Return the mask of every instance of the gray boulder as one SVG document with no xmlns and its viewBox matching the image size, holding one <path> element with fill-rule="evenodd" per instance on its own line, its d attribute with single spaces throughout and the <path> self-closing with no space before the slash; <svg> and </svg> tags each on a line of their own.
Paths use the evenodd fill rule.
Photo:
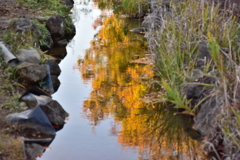
<svg viewBox="0 0 240 160">
<path fill-rule="evenodd" d="M 30 93 L 26 94 L 21 97 L 20 97 L 19 101 L 21 102 L 25 102 L 26 103 L 28 107 L 33 108 L 37 107 L 39 105 L 44 105 L 51 101 L 52 100 L 49 96 L 43 95 L 38 96 L 34 94 Z"/>
<path fill-rule="evenodd" d="M 20 18 L 16 20 L 11 24 L 10 28 L 14 30 L 16 32 L 26 32 L 30 30 L 35 34 L 39 35 L 40 33 L 41 35 L 41 32 L 33 22 L 32 24 L 32 21 L 30 19 L 26 18 Z"/>
<path fill-rule="evenodd" d="M 50 59 L 46 61 L 46 65 L 47 63 L 50 67 L 50 74 L 52 75 L 59 76 L 61 72 L 61 70 L 58 64 L 55 60 L 51 59 Z"/>
<path fill-rule="evenodd" d="M 59 46 L 58 44 L 54 44 L 53 48 L 46 54 L 48 54 L 52 56 L 57 58 L 64 59 L 67 54 L 67 51 L 65 46 Z"/>
<path fill-rule="evenodd" d="M 17 51 L 17 55 L 16 55 L 19 60 L 23 62 L 28 62 L 32 63 L 39 64 L 39 63 L 41 59 L 40 55 L 36 49 L 30 48 L 32 49 L 26 50 L 28 49 L 20 49 Z"/>
<path fill-rule="evenodd" d="M 50 33 L 54 42 L 56 42 L 62 39 L 64 39 L 66 26 L 66 22 L 64 17 L 59 15 L 54 15 L 50 17 L 46 22 L 46 26 Z"/>
<path fill-rule="evenodd" d="M 74 1 L 72 0 L 63 0 L 65 1 L 65 5 L 69 7 L 70 8 L 72 8 L 74 4 Z"/>
<path fill-rule="evenodd" d="M 25 149 L 24 151 L 28 160 L 35 160 L 37 156 L 38 155 L 42 155 L 44 153 L 45 149 L 42 145 L 35 143 L 25 143 L 24 145 Z"/>
<path fill-rule="evenodd" d="M 39 132 L 43 134 L 46 134 L 55 135 L 55 130 L 47 117 L 40 107 L 38 106 L 39 107 L 32 108 L 28 110 L 18 113 L 13 113 L 6 116 L 6 120 L 9 122 L 18 124 L 21 130 L 24 134 L 36 134 Z"/>
<path fill-rule="evenodd" d="M 46 105 L 41 105 L 41 108 L 48 118 L 51 123 L 58 126 L 63 126 L 65 123 L 65 118 L 69 116 L 69 115 L 62 107 L 57 101 L 53 100 L 49 101 Z"/>
<path fill-rule="evenodd" d="M 40 106 L 41 109 L 45 114 L 48 119 L 51 123 L 52 124 L 60 126 L 63 126 L 65 122 L 64 122 L 66 117 L 70 116 L 69 115 L 62 107 L 58 102 L 54 100 L 47 96 L 43 95 L 38 95 L 40 96 L 30 93 L 28 93 L 20 98 L 19 101 L 24 102 L 31 108 L 35 108 L 39 106 Z"/>
<path fill-rule="evenodd" d="M 58 76 L 52 75 L 51 77 L 53 86 L 55 93 L 57 91 L 61 83 L 58 78 Z"/>
<path fill-rule="evenodd" d="M 17 66 L 16 69 L 16 73 L 17 75 L 20 79 L 29 83 L 34 83 L 44 79 L 46 76 L 48 72 L 46 67 L 42 65 L 35 64 L 27 62 L 23 62 L 23 63 Z"/>
</svg>

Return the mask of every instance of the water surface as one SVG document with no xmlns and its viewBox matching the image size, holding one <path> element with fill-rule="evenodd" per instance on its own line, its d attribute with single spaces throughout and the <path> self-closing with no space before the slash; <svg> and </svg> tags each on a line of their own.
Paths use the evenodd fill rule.
<svg viewBox="0 0 240 160">
<path fill-rule="evenodd" d="M 176 115 L 161 104 L 146 104 L 144 101 L 148 100 L 148 97 L 157 98 L 149 89 L 155 90 L 159 86 L 154 86 L 151 81 L 154 75 L 153 66 L 133 63 L 140 58 L 146 57 L 149 52 L 143 36 L 132 34 L 129 30 L 140 25 L 140 21 L 120 19 L 109 11 L 97 9 L 97 2 L 80 0 L 76 0 L 73 12 L 73 18 L 76 28 L 76 35 L 67 48 L 68 54 L 60 64 L 62 71 L 60 77 L 61 85 L 59 89 L 53 96 L 65 109 L 70 115 L 69 119 L 63 129 L 58 132 L 56 137 L 50 146 L 51 150 L 44 153 L 40 159 L 45 160 L 118 160 L 167 159 L 202 159 L 201 155 L 197 150 L 197 143 L 188 136 L 197 139 L 194 132 L 191 127 L 193 122 L 191 117 Z M 103 15 L 108 16 L 102 19 Z"/>
<path fill-rule="evenodd" d="M 98 31 L 98 29 L 94 30 L 92 25 L 97 18 L 101 15 L 101 11 L 95 7 L 93 2 L 83 1 L 75 1 L 75 6 L 73 16 L 76 28 L 76 35 L 67 48 L 68 54 L 60 64 L 62 72 L 59 78 L 61 82 L 61 85 L 57 92 L 53 95 L 53 99 L 57 100 L 70 115 L 69 119 L 63 129 L 58 132 L 56 137 L 50 146 L 52 150 L 46 151 L 40 159 L 45 160 L 64 160 L 68 159 L 73 160 L 92 160 L 107 159 L 111 160 L 116 159 L 137 159 L 138 155 L 136 149 L 124 149 L 117 141 L 117 137 L 109 135 L 109 130 L 114 122 L 114 120 L 110 118 L 101 123 L 101 126 L 93 128 L 89 123 L 89 121 L 82 116 L 82 111 L 83 101 L 87 98 L 91 91 L 91 81 L 87 82 L 83 81 L 78 70 L 74 69 L 78 58 L 83 57 L 85 49 L 90 48 L 90 42 Z"/>
</svg>

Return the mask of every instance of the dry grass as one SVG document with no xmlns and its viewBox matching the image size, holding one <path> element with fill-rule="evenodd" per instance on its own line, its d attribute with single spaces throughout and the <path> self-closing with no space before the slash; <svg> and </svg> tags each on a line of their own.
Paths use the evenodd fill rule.
<svg viewBox="0 0 240 160">
<path fill-rule="evenodd" d="M 205 134 L 206 138 L 204 142 L 204 151 L 209 152 L 216 152 L 218 160 L 228 157 L 235 160 L 240 159 L 240 96 L 240 87 L 239 48 L 239 34 L 240 36 L 238 19 L 227 10 L 221 10 L 218 5 L 202 0 L 181 0 L 183 1 L 173 2 L 166 6 L 162 6 L 158 5 L 156 10 L 147 17 L 143 24 L 148 28 L 149 32 L 145 35 L 148 41 L 151 51 L 154 56 L 157 73 L 161 79 L 158 83 L 165 89 L 166 93 L 165 97 L 167 101 L 172 102 L 178 108 L 183 108 L 187 114 L 195 114 L 197 123 L 202 108 L 207 107 L 213 109 L 205 113 L 207 114 L 202 117 L 202 124 L 208 125 L 208 130 Z M 206 43 L 211 57 L 210 61 L 204 60 L 204 65 L 197 67 L 197 48 L 201 42 Z M 183 91 L 183 87 L 189 85 L 198 85 L 202 89 L 197 91 L 199 95 L 194 103 L 192 98 L 188 98 L 187 93 Z M 190 78 L 191 73 L 197 68 L 203 72 L 203 77 L 196 82 Z M 207 77 L 212 77 L 215 81 L 209 82 L 203 80 Z M 218 148 L 224 146 L 220 149 Z"/>
</svg>

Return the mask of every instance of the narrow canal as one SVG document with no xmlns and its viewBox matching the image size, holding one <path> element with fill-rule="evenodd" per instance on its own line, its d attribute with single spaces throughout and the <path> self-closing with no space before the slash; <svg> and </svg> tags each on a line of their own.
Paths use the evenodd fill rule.
<svg viewBox="0 0 240 160">
<path fill-rule="evenodd" d="M 94 36 L 98 31 L 99 28 L 95 29 L 91 26 L 94 22 L 102 13 L 93 2 L 90 2 L 82 0 L 75 0 L 75 6 L 73 12 L 73 17 L 76 28 L 76 35 L 70 44 L 68 45 L 67 50 L 68 54 L 60 64 L 62 72 L 59 78 L 61 82 L 61 85 L 57 92 L 53 95 L 53 99 L 56 99 L 65 109 L 70 114 L 69 119 L 63 129 L 58 132 L 56 137 L 50 146 L 51 150 L 44 153 L 40 159 L 45 160 L 94 160 L 107 159 L 111 160 L 116 159 L 123 159 L 127 160 L 133 159 L 137 159 L 138 156 L 136 148 L 126 149 L 117 142 L 117 137 L 110 135 L 109 131 L 114 123 L 114 120 L 110 117 L 102 122 L 101 125 L 94 127 L 90 125 L 88 119 L 84 118 L 82 111 L 83 109 L 83 104 L 89 95 L 92 89 L 91 84 L 91 80 L 85 81 L 81 78 L 81 74 L 77 68 L 76 70 L 77 61 L 79 57 L 83 57 L 86 49 L 90 48 L 90 43 Z"/>
<path fill-rule="evenodd" d="M 200 159 L 204 158 L 199 151 L 197 141 L 191 139 L 198 139 L 191 127 L 193 122 L 191 117 L 176 115 L 168 110 L 168 108 L 154 104 L 148 105 L 143 101 L 149 101 L 148 97 L 155 96 L 145 92 L 151 85 L 150 80 L 153 75 L 152 68 L 147 62 L 145 65 L 139 63 L 149 60 L 137 60 L 143 57 L 148 53 L 147 45 L 143 36 L 133 34 L 129 32 L 130 29 L 140 26 L 140 22 L 134 20 L 120 19 L 115 16 L 109 11 L 98 9 L 98 2 L 79 0 L 75 0 L 75 5 L 73 11 L 73 18 L 76 28 L 76 35 L 67 48 L 68 54 L 60 64 L 62 72 L 60 76 L 61 85 L 59 89 L 53 96 L 64 108 L 70 114 L 69 119 L 63 129 L 57 132 L 56 137 L 50 146 L 50 150 L 45 152 L 42 157 L 37 159 L 46 160 L 130 160 L 183 159 L 185 160 Z"/>
</svg>

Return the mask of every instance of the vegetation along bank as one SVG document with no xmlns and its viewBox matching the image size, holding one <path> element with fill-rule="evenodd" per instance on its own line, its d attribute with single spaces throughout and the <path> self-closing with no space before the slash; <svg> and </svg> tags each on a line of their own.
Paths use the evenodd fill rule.
<svg viewBox="0 0 240 160">
<path fill-rule="evenodd" d="M 166 1 L 168 0 L 153 4 L 153 10 L 144 20 L 142 25 L 146 32 L 145 36 L 147 39 L 154 62 L 156 74 L 161 79 L 156 82 L 164 89 L 165 93 L 159 97 L 159 103 L 169 103 L 173 105 L 175 109 L 178 109 L 179 114 L 189 114 L 194 116 L 194 122 L 193 129 L 202 137 L 198 139 L 201 142 L 203 151 L 207 154 L 209 159 L 230 159 L 235 160 L 240 159 L 239 132 L 239 110 L 239 88 L 239 34 L 239 9 L 240 5 L 239 1 L 232 0 L 228 1 L 191 0 L 171 1 Z"/>
<path fill-rule="evenodd" d="M 136 18 L 144 18 L 141 28 L 132 30 L 146 36 L 154 65 L 155 74 L 158 78 L 154 82 L 164 90 L 155 102 L 167 104 L 176 108 L 179 114 L 186 114 L 193 115 L 195 122 L 193 128 L 199 136 L 197 140 L 202 142 L 202 148 L 210 159 L 231 159 L 236 160 L 240 159 L 239 132 L 240 119 L 239 114 L 239 55 L 239 2 L 235 0 L 226 1 L 220 0 L 172 0 L 146 1 L 124 0 L 120 2 L 111 1 L 112 3 L 99 2 L 100 8 L 114 8 L 114 12 L 129 15 Z M 60 128 L 68 115 L 57 102 L 51 99 L 51 95 L 60 85 L 57 77 L 60 73 L 56 60 L 62 59 L 66 54 L 64 48 L 74 34 L 74 28 L 68 15 L 73 3 L 59 0 L 52 1 L 44 0 L 38 2 L 31 0 L 20 0 L 15 4 L 16 0 L 0 1 L 0 13 L 0 27 L 2 56 L 1 61 L 1 77 L 2 85 L 0 114 L 1 120 L 0 127 L 1 131 L 0 138 L 0 159 L 20 159 L 22 148 L 20 144 L 22 139 L 8 138 L 14 135 L 19 134 L 27 136 L 32 133 L 39 136 L 44 133 L 54 136 L 56 128 Z M 32 124 L 16 126 L 8 124 L 15 121 L 19 114 L 10 114 L 8 113 L 25 110 L 40 113 L 41 116 L 46 118 L 46 124 L 37 128 Z M 54 47 L 60 47 L 64 50 L 56 55 L 54 59 L 46 54 L 54 54 Z M 57 113 L 50 108 L 58 105 Z M 32 155 L 26 152 L 26 156 L 31 157 Z M 4 121 L 7 114 L 8 122 Z M 39 103 L 40 98 L 44 103 Z"/>
<path fill-rule="evenodd" d="M 67 55 L 65 47 L 75 34 L 75 28 L 69 15 L 74 3 L 73 0 L 52 0 L 54 1 L 44 0 L 39 1 L 31 0 L 4 0 L 0 2 L 0 52 L 1 56 L 0 61 L 0 79 L 1 83 L 0 108 L 0 159 L 35 159 L 36 156 L 41 156 L 44 150 L 44 148 L 36 144 L 29 145 L 27 138 L 41 137 L 45 135 L 48 135 L 44 142 L 47 143 L 51 142 L 55 135 L 56 130 L 60 129 L 64 124 L 65 118 L 69 116 L 59 103 L 51 98 L 51 94 L 57 91 L 60 84 L 58 77 L 61 71 L 57 63 Z M 34 152 L 31 149 L 33 146 L 38 149 Z M 58 48 L 58 52 L 55 52 L 56 48 Z M 18 138 L 21 136 L 26 138 Z M 24 116 L 28 118 L 21 118 Z"/>
</svg>

